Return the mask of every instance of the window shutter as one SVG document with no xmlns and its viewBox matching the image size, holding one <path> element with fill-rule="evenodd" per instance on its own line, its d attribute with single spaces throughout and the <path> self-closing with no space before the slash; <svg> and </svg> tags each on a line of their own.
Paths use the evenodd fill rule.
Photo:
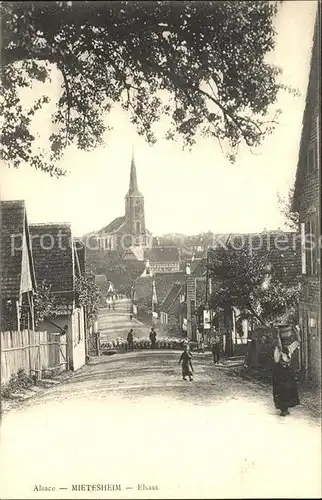
<svg viewBox="0 0 322 500">
<path fill-rule="evenodd" d="M 302 270 L 302 274 L 306 274 L 306 260 L 305 241 L 305 223 L 301 223 L 300 225 L 301 233 L 301 254 Z"/>
</svg>

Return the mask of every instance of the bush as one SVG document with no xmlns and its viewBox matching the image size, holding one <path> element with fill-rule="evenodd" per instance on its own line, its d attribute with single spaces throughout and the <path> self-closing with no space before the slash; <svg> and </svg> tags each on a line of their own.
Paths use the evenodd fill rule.
<svg viewBox="0 0 322 500">
<path fill-rule="evenodd" d="M 24 369 L 19 369 L 17 373 L 12 375 L 11 376 L 8 383 L 4 385 L 1 389 L 1 397 L 8 399 L 16 392 L 23 389 L 27 389 L 35 384 L 32 378 L 26 375 Z"/>
</svg>

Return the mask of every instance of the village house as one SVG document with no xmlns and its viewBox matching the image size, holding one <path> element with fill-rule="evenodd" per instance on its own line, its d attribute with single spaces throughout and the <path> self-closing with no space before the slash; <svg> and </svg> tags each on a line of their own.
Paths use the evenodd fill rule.
<svg viewBox="0 0 322 500">
<path fill-rule="evenodd" d="M 321 95 L 320 82 L 320 45 L 319 34 L 320 30 L 318 18 L 315 27 L 310 70 L 306 100 L 302 124 L 302 130 L 293 199 L 292 210 L 299 214 L 299 225 L 302 243 L 301 247 L 302 281 L 303 285 L 299 305 L 299 319 L 303 339 L 301 363 L 306 375 L 307 379 L 317 384 L 321 384 L 321 218 L 320 214 L 321 192 L 321 167 L 320 163 L 321 153 L 320 126 L 319 118 L 321 107 L 320 99 Z"/>
<path fill-rule="evenodd" d="M 243 354 L 247 347 L 247 340 L 252 327 L 251 322 L 241 317 L 241 311 L 235 306 L 225 309 L 218 307 L 213 311 L 209 305 L 210 297 L 213 305 L 216 300 L 216 288 L 218 284 L 215 276 L 210 277 L 210 272 L 207 278 L 207 255 L 204 259 L 199 258 L 193 259 L 190 265 L 191 278 L 195 278 L 196 292 L 196 301 L 192 305 L 192 328 L 194 323 L 204 335 L 205 342 L 209 340 L 210 329 L 211 325 L 222 334 L 223 343 L 222 348 L 227 355 L 238 354 Z M 291 286 L 299 284 L 300 274 L 300 241 L 296 232 L 267 231 L 259 234 L 240 234 L 220 235 L 220 239 L 214 239 L 215 246 L 209 249 L 207 253 L 213 257 L 217 247 L 231 243 L 235 249 L 244 248 L 252 254 L 266 256 L 268 268 L 273 269 L 275 274 L 282 282 Z M 194 312 L 196 316 L 196 323 L 194 319 Z"/>
<path fill-rule="evenodd" d="M 185 294 L 184 286 L 175 282 L 172 286 L 162 303 L 160 307 L 160 328 L 162 333 L 167 334 L 176 334 L 177 337 L 183 332 L 185 323 L 184 320 L 186 314 L 184 298 Z"/>
<path fill-rule="evenodd" d="M 86 330 L 84 308 L 77 303 L 76 284 L 76 278 L 82 276 L 85 270 L 85 249 L 81 242 L 73 238 L 70 225 L 65 223 L 52 223 L 50 224 L 31 224 L 30 229 L 35 272 L 38 286 L 45 281 L 50 287 L 50 295 L 54 302 L 53 318 L 42 321 L 38 326 L 38 330 L 45 330 L 51 333 L 66 333 L 67 343 L 68 369 L 76 370 L 85 364 L 85 358 Z"/>
<path fill-rule="evenodd" d="M 156 300 L 155 301 L 154 309 L 158 314 L 159 321 L 160 306 L 169 292 L 174 284 L 179 284 L 183 285 L 185 281 L 185 276 L 183 272 L 171 273 L 160 273 L 152 274 L 147 267 L 144 273 L 136 279 L 133 288 L 133 294 L 134 302 L 137 308 L 139 314 L 143 305 L 147 308 L 152 309 L 152 299 Z"/>
<path fill-rule="evenodd" d="M 146 251 L 146 259 L 148 263 L 150 269 L 153 274 L 160 273 L 176 273 L 180 271 L 180 267 L 181 262 L 179 249 L 176 246 L 170 247 L 154 247 Z"/>
<path fill-rule="evenodd" d="M 179 248 L 175 246 L 157 246 L 148 249 L 144 249 L 141 247 L 131 247 L 125 252 L 124 259 L 126 261 L 137 261 L 144 262 L 145 268 L 143 275 L 150 272 L 153 274 L 159 273 L 176 273 L 181 271 L 181 258 Z"/>
<path fill-rule="evenodd" d="M 25 203 L 24 201 L 19 200 L 17 201 L 0 201 L 0 221 L 1 225 L 0 240 L 1 263 L 0 270 L 1 314 L 1 330 L 12 330 L 33 329 L 34 325 L 34 311 L 33 298 L 36 288 L 36 282 L 32 256 L 30 236 Z"/>
</svg>

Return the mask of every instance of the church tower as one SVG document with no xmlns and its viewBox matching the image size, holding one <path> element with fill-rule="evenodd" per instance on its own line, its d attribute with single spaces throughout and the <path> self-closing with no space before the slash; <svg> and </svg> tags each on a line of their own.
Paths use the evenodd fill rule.
<svg viewBox="0 0 322 500">
<path fill-rule="evenodd" d="M 146 245 L 146 232 L 145 223 L 144 202 L 144 198 L 138 188 L 136 169 L 134 154 L 132 155 L 129 190 L 125 197 L 125 225 L 128 232 L 136 241 L 135 245 Z"/>
</svg>

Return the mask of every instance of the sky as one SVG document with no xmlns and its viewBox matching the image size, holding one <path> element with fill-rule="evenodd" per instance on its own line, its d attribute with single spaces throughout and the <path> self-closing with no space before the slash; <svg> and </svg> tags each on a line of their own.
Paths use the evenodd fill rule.
<svg viewBox="0 0 322 500">
<path fill-rule="evenodd" d="M 190 152 L 182 149 L 182 144 L 163 140 L 165 132 L 165 119 L 158 126 L 159 139 L 156 145 L 150 146 L 136 132 L 129 120 L 127 113 L 116 106 L 106 119 L 114 128 L 105 134 L 105 145 L 91 152 L 78 151 L 74 148 L 68 149 L 60 165 L 70 171 L 66 177 L 57 179 L 24 165 L 17 170 L 0 163 L 0 199 L 25 199 L 29 222 L 71 222 L 74 235 L 81 235 L 101 228 L 117 217 L 124 214 L 124 198 L 128 188 L 132 153 L 134 148 L 139 188 L 145 199 L 146 226 L 155 235 L 173 232 L 195 234 L 210 230 L 216 233 L 241 233 L 283 228 L 284 220 L 277 203 L 277 192 L 285 197 L 294 183 L 309 70 L 313 32 L 317 2 L 308 0 L 304 1 L 286 1 L 282 5 L 276 21 L 277 43 L 274 53 L 270 54 L 269 61 L 281 67 L 283 71 L 282 82 L 298 89 L 301 95 L 297 97 L 282 93 L 276 106 L 283 110 L 276 129 L 253 154 L 244 148 L 239 154 L 234 165 L 230 164 L 214 139 L 200 139 Z M 48 111 L 39 114 L 35 126 L 44 136 L 52 132 Z M 54 78 L 48 91 L 52 97 L 52 106 L 59 93 L 59 86 Z M 23 99 L 34 99 L 38 97 L 35 91 Z"/>
</svg>

